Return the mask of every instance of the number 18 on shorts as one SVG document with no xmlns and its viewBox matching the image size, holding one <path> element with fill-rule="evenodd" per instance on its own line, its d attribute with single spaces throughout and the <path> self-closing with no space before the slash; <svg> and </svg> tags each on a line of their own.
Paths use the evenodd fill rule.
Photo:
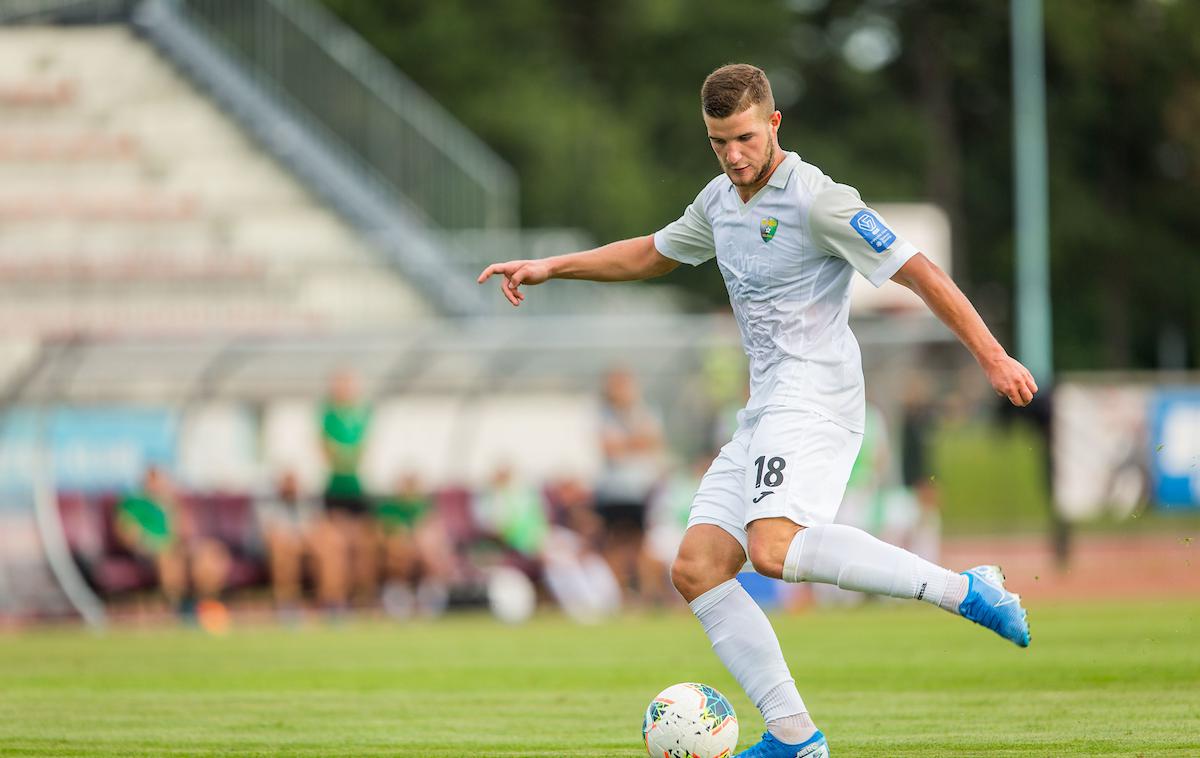
<svg viewBox="0 0 1200 758">
<path fill-rule="evenodd" d="M 771 409 L 742 421 L 730 442 L 724 446 L 703 479 L 693 504 L 689 525 L 706 523 L 716 525 L 728 531 L 746 547 L 746 524 L 760 518 L 785 517 L 803 526 L 832 523 L 841 503 L 852 466 L 862 442 L 863 436 L 810 411 L 787 409 Z"/>
<path fill-rule="evenodd" d="M 861 445 L 862 436 L 813 412 L 797 410 L 770 410 L 760 415 L 749 439 L 744 480 L 745 524 L 760 518 L 785 517 L 806 526 L 833 522 L 841 503 L 852 466 Z"/>
</svg>

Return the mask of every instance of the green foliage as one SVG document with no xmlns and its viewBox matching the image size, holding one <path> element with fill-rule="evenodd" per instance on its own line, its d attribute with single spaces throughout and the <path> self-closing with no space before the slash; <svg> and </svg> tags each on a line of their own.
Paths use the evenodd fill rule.
<svg viewBox="0 0 1200 758">
<path fill-rule="evenodd" d="M 1012 322 L 1013 216 L 1008 3 L 860 0 L 762 0 L 751 4 L 714 0 L 514 0 L 510 2 L 323 0 L 518 168 L 522 181 L 523 221 L 529 225 L 577 225 L 603 240 L 648 233 L 673 220 L 717 169 L 699 119 L 698 88 L 706 73 L 724 63 L 741 59 L 762 66 L 772 78 L 784 117 L 780 141 L 839 180 L 858 186 L 868 201 L 931 200 L 946 208 L 954 225 L 955 274 L 969 294 L 984 295 L 985 315 L 1008 345 Z M 1051 201 L 1051 239 L 1056 365 L 1059 370 L 1156 366 L 1159 337 L 1165 328 L 1191 337 L 1189 363 L 1200 367 L 1200 299 L 1194 295 L 1200 276 L 1200 214 L 1194 211 L 1200 176 L 1200 3 L 1177 0 L 1045 1 Z M 868 27 L 895 41 L 894 57 L 875 68 L 851 65 L 854 34 Z M 725 300 L 721 278 L 709 267 L 681 270 L 670 278 L 715 305 Z"/>
<path fill-rule="evenodd" d="M 581 628 L 553 615 L 514 629 L 477 616 L 403 625 L 381 623 L 305 629 L 237 628 L 229 638 L 210 638 L 194 630 L 116 631 L 101 636 L 61 629 L 4 637 L 0 653 L 0 756 L 247 756 L 542 757 L 645 758 L 639 730 L 643 711 L 653 694 L 677 681 L 703 681 L 727 694 L 740 717 L 743 749 L 762 732 L 762 720 L 714 655 L 693 616 L 681 611 Z M 1194 646 L 1200 631 L 1200 605 L 1194 602 L 1033 606 L 1034 646 L 1021 651 L 984 630 L 919 603 L 877 605 L 859 610 L 775 616 L 774 623 L 805 698 L 839 758 L 878 756 L 918 758 L 977 756 L 1193 756 L 1200 753 L 1200 668 Z"/>
<path fill-rule="evenodd" d="M 942 501 L 943 525 L 947 533 L 1006 534 L 1044 530 L 1049 520 L 1049 495 L 1045 478 L 1043 444 L 1035 431 L 1023 426 L 1008 428 L 978 424 L 944 428 L 937 433 L 933 445 L 933 466 Z"/>
</svg>

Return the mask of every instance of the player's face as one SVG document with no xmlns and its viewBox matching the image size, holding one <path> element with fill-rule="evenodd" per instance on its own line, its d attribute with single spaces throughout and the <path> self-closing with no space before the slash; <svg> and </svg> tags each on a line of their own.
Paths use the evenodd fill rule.
<svg viewBox="0 0 1200 758">
<path fill-rule="evenodd" d="M 760 106 L 752 106 L 739 113 L 725 118 L 716 118 L 704 115 L 710 143 L 724 171 L 734 185 L 740 187 L 753 187 L 764 184 L 773 166 L 777 147 L 777 130 L 781 120 L 780 111 L 768 112 Z"/>
</svg>

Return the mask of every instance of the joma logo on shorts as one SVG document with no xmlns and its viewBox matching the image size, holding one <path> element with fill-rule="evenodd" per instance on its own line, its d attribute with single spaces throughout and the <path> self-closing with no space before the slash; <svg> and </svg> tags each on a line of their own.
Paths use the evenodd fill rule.
<svg viewBox="0 0 1200 758">
<path fill-rule="evenodd" d="M 768 495 L 774 494 L 774 491 L 768 490 L 756 497 L 752 501 L 753 503 L 757 503 L 764 499 Z"/>
</svg>

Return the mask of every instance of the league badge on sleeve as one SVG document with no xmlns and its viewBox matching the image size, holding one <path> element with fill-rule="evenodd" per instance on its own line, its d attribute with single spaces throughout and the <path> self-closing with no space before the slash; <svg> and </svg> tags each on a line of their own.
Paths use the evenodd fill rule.
<svg viewBox="0 0 1200 758">
<path fill-rule="evenodd" d="M 765 217 L 760 222 L 760 235 L 764 242 L 768 242 L 772 240 L 777 230 L 779 222 L 777 218 L 773 217 Z"/>
<path fill-rule="evenodd" d="M 896 239 L 896 235 L 883 223 L 882 219 L 869 209 L 863 209 L 853 216 L 850 221 L 851 226 L 876 252 L 881 253 L 888 249 Z"/>
</svg>

